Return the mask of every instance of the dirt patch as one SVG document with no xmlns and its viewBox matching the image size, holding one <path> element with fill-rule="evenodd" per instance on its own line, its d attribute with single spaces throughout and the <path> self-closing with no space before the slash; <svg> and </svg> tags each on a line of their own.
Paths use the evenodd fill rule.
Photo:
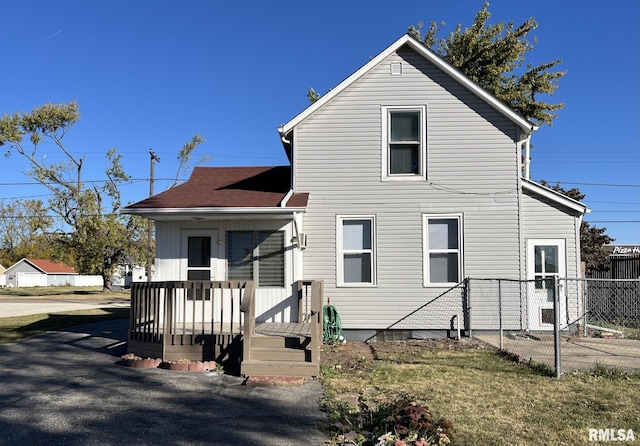
<svg viewBox="0 0 640 446">
<path fill-rule="evenodd" d="M 370 344 L 362 342 L 347 342 L 345 343 L 330 345 L 323 345 L 321 352 L 321 361 L 324 366 L 339 370 L 364 371 L 370 369 L 375 359 L 374 352 Z"/>
<path fill-rule="evenodd" d="M 483 349 L 494 348 L 483 342 L 475 339 L 464 338 L 459 340 L 446 339 L 442 340 L 418 340 L 374 342 L 370 343 L 360 342 L 348 342 L 340 344 L 322 346 L 321 359 L 322 364 L 330 368 L 341 370 L 360 371 L 365 371 L 370 369 L 376 360 L 388 359 L 401 355 L 405 357 L 425 351 L 455 351 L 473 349 Z"/>
<path fill-rule="evenodd" d="M 448 339 L 436 340 L 413 340 L 405 341 L 379 342 L 371 344 L 377 359 L 382 359 L 382 357 L 391 354 L 400 354 L 409 355 L 416 353 L 427 351 L 435 352 L 440 351 L 456 351 L 474 349 L 486 349 L 488 346 L 484 342 L 473 339 L 463 338 L 459 340 Z"/>
</svg>

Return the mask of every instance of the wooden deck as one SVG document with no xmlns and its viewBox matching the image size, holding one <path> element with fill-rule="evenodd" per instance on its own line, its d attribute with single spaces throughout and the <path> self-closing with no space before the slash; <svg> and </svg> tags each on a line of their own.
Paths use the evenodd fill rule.
<svg viewBox="0 0 640 446">
<path fill-rule="evenodd" d="M 319 364 L 319 347 L 322 340 L 321 325 L 322 281 L 302 281 L 298 284 L 299 300 L 297 320 L 303 322 L 273 323 L 255 321 L 255 286 L 253 282 L 224 282 L 184 281 L 180 282 L 158 282 L 135 284 L 132 290 L 128 351 L 142 357 L 158 357 L 166 361 L 182 359 L 201 360 L 214 360 L 232 369 L 240 365 L 241 374 L 248 375 L 317 376 Z M 194 300 L 193 296 L 207 296 L 207 299 Z"/>
</svg>

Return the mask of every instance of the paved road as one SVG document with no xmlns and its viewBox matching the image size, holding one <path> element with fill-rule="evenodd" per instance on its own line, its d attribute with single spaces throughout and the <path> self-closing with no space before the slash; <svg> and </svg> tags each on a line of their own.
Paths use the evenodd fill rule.
<svg viewBox="0 0 640 446">
<path fill-rule="evenodd" d="M 32 337 L 12 344 L 0 345 L 0 445 L 22 445 L 26 444 L 78 446 L 93 445 L 323 445 L 325 438 L 316 427 L 327 419 L 317 406 L 323 388 L 316 382 L 293 388 L 268 388 L 244 386 L 241 378 L 227 375 L 215 376 L 202 372 L 175 372 L 158 369 L 133 369 L 116 365 L 115 361 L 125 352 L 127 319 L 85 325 Z"/>
</svg>

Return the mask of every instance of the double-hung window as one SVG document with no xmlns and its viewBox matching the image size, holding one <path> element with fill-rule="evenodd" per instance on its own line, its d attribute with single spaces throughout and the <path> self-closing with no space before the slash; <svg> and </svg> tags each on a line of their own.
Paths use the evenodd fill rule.
<svg viewBox="0 0 640 446">
<path fill-rule="evenodd" d="M 342 216 L 337 218 L 337 247 L 338 285 L 345 286 L 371 286 L 376 284 L 375 253 L 375 216 Z"/>
<path fill-rule="evenodd" d="M 416 107 L 383 107 L 383 174 L 384 179 L 388 180 L 399 179 L 426 179 L 426 107 L 421 105 Z"/>
<path fill-rule="evenodd" d="M 285 278 L 284 271 L 285 258 L 284 241 L 284 231 L 233 231 L 227 233 L 227 274 L 228 280 L 255 280 L 258 287 L 284 287 Z"/>
<path fill-rule="evenodd" d="M 463 274 L 462 224 L 462 215 L 424 215 L 424 245 L 425 285 L 429 286 L 436 285 L 453 285 L 458 283 L 462 280 Z"/>
</svg>

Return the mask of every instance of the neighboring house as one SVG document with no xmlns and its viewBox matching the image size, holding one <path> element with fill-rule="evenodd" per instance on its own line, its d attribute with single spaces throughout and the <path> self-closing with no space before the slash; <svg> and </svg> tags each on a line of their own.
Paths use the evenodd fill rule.
<svg viewBox="0 0 640 446">
<path fill-rule="evenodd" d="M 80 275 L 71 267 L 61 262 L 45 259 L 23 258 L 10 267 L 5 272 L 6 282 L 6 286 L 11 287 L 60 286 L 102 286 L 102 276 Z"/>
<path fill-rule="evenodd" d="M 135 282 L 147 282 L 146 269 L 144 266 L 128 265 L 119 265 L 112 277 L 112 285 L 128 289 Z"/>
<path fill-rule="evenodd" d="M 313 104 L 278 129 L 290 166 L 195 168 L 188 182 L 127 207 L 123 212 L 153 219 L 156 225 L 156 255 L 154 281 L 183 280 L 255 280 L 257 321 L 286 322 L 296 317 L 296 282 L 303 279 L 324 280 L 324 296 L 338 309 L 348 339 L 367 338 L 468 278 L 537 279 L 536 286 L 514 303 L 529 307 L 528 321 L 515 316 L 504 325 L 536 330 L 552 328 L 544 311 L 552 308 L 546 279 L 554 276 L 578 278 L 580 261 L 579 228 L 586 206 L 528 179 L 530 137 L 538 128 L 490 95 L 418 41 L 406 34 Z M 473 329 L 497 329 L 496 309 L 475 303 Z M 445 329 L 449 319 L 429 322 L 423 329 Z M 462 301 L 450 313 L 464 312 Z"/>
<path fill-rule="evenodd" d="M 0 263 L 0 287 L 5 286 L 6 284 L 6 277 L 4 273 L 5 273 L 6 269 Z"/>
<path fill-rule="evenodd" d="M 622 279 L 640 279 L 640 243 L 633 245 L 603 245 L 603 249 L 609 256 L 605 271 L 591 271 L 589 275 L 593 278 Z"/>
<path fill-rule="evenodd" d="M 23 258 L 10 267 L 5 272 L 7 286 L 16 287 L 46 286 L 55 285 L 63 285 L 71 282 L 70 276 L 76 276 L 77 272 L 71 267 L 61 262 L 54 261 L 43 259 Z"/>
</svg>

